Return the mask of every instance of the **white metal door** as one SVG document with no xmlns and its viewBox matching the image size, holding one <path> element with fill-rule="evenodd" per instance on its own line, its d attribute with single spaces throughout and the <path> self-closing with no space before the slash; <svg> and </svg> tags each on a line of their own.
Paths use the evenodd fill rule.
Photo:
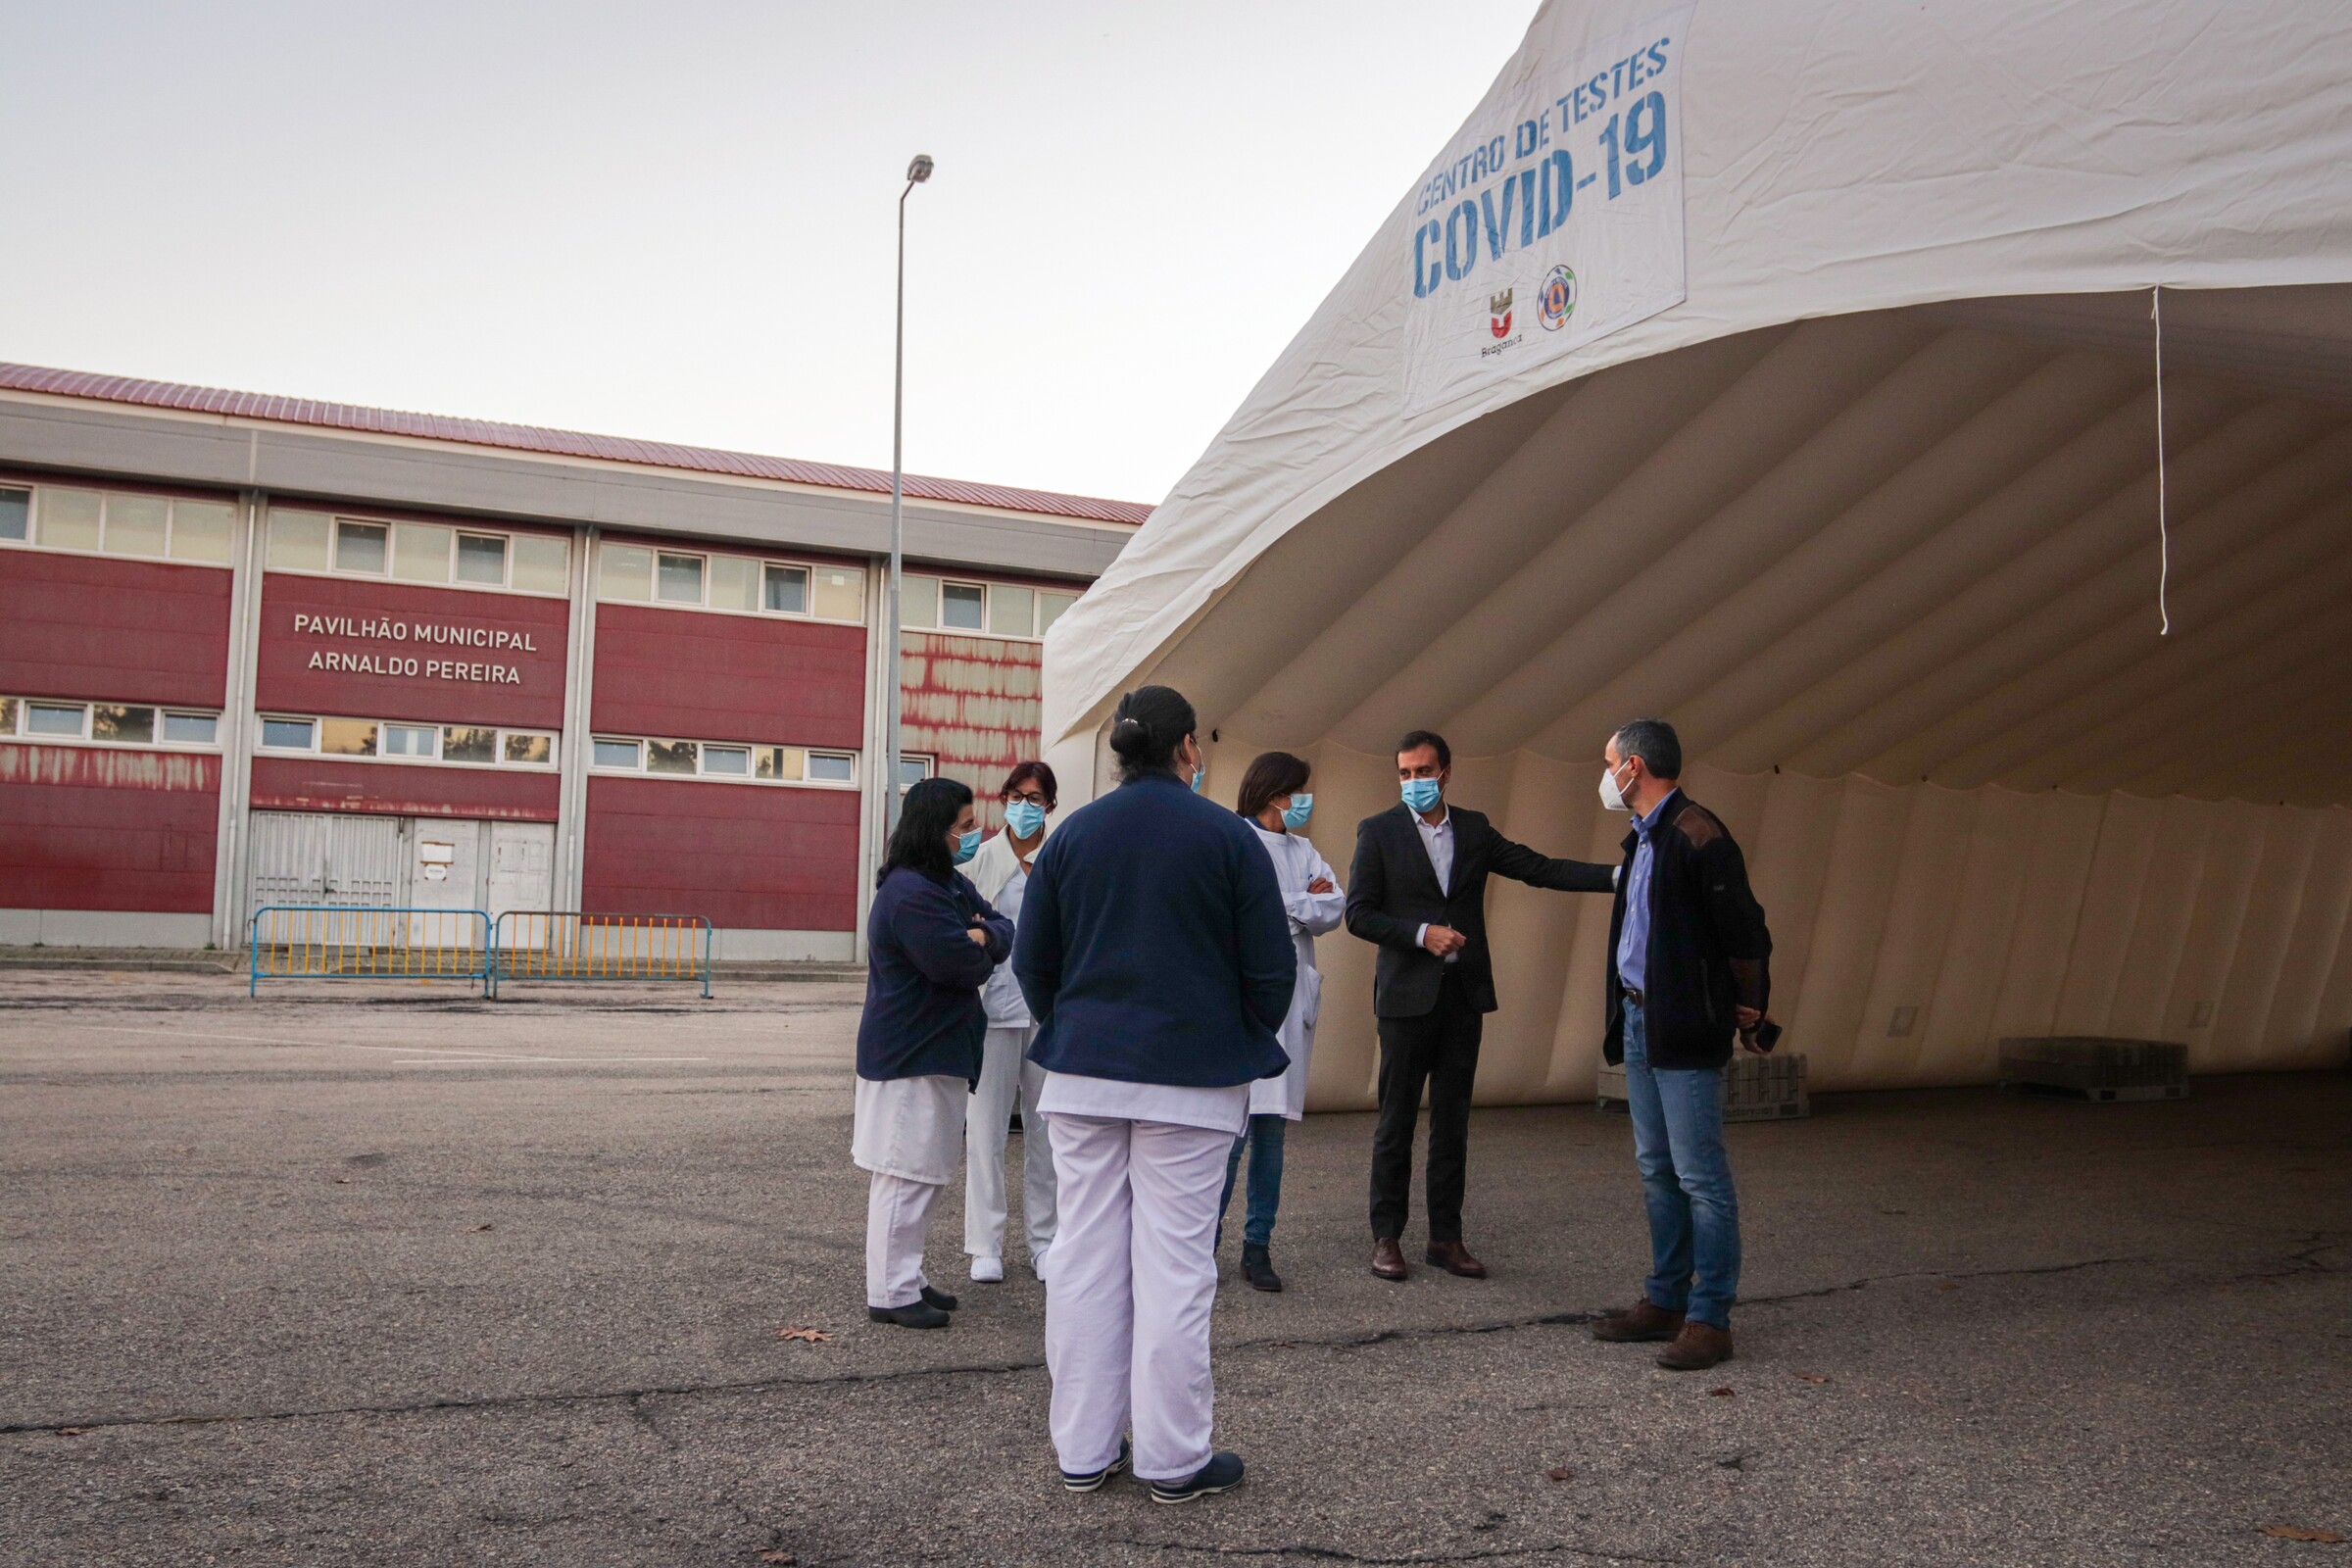
<svg viewBox="0 0 2352 1568">
<path fill-rule="evenodd" d="M 545 910 L 551 906 L 555 828 L 553 823 L 499 821 L 490 824 L 490 851 L 485 906 L 493 920 L 511 910 Z"/>
<path fill-rule="evenodd" d="M 249 909 L 271 905 L 340 905 L 389 908 L 399 905 L 402 879 L 401 824 L 398 818 L 329 813 L 252 812 L 248 857 Z"/>
<path fill-rule="evenodd" d="M 480 851 L 485 824 L 476 820 L 431 817 L 407 818 L 401 823 L 408 846 L 409 906 L 419 911 L 470 910 L 480 908 L 482 858 Z M 412 943 L 435 947 L 470 946 L 480 939 L 475 922 L 454 920 L 422 911 L 412 917 Z"/>
</svg>

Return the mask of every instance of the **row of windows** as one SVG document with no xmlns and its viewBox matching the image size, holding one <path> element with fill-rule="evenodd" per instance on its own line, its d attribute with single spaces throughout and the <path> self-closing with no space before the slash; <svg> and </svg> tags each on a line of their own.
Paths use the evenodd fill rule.
<svg viewBox="0 0 2352 1568">
<path fill-rule="evenodd" d="M 856 787 L 858 754 L 779 745 L 752 745 L 673 739 L 598 736 L 593 740 L 592 766 L 600 771 L 831 787 Z"/>
<path fill-rule="evenodd" d="M 0 738 L 74 741 L 125 745 L 212 747 L 218 745 L 218 712 L 165 709 L 144 705 L 0 697 Z"/>
<path fill-rule="evenodd" d="M 555 536 L 500 533 L 425 522 L 387 522 L 272 508 L 269 520 L 267 565 L 271 570 L 338 573 L 440 585 L 453 585 L 553 595 L 568 594 L 569 540 Z"/>
<path fill-rule="evenodd" d="M 35 487 L 0 487 L 0 542 L 50 549 L 222 564 L 230 561 L 232 511 L 227 503 L 43 485 Z"/>
<path fill-rule="evenodd" d="M 374 759 L 420 762 L 507 765 L 552 768 L 556 761 L 556 737 L 551 733 L 477 725 L 434 725 L 360 718 L 262 715 L 258 746 L 261 751 L 303 754 L 347 759 Z"/>
<path fill-rule="evenodd" d="M 855 622 L 863 621 L 865 572 L 858 567 L 759 561 L 748 558 L 605 544 L 600 553 L 598 592 L 601 600 L 655 603 L 745 612 L 779 614 Z"/>
<path fill-rule="evenodd" d="M 966 630 L 1000 636 L 1039 638 L 1077 601 L 1077 593 L 1038 589 L 1004 584 L 987 584 L 909 574 L 903 578 L 901 624 L 909 629 Z"/>
<path fill-rule="evenodd" d="M 569 540 L 557 536 L 504 533 L 427 522 L 382 521 L 272 508 L 268 524 L 267 566 L 272 570 L 337 573 L 422 583 L 559 595 L 568 593 Z M 598 575 L 599 598 L 854 622 L 864 620 L 864 569 L 608 544 L 602 548 Z M 227 504 L 46 486 L 0 489 L 0 542 L 225 564 L 230 556 L 231 509 Z M 1039 639 L 1077 599 L 1077 593 L 907 574 L 903 580 L 902 622 L 906 627 Z"/>
</svg>

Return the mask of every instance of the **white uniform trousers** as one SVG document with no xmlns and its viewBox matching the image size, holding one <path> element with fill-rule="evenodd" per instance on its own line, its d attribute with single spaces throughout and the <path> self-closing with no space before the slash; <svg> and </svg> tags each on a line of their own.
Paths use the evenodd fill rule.
<svg viewBox="0 0 2352 1568">
<path fill-rule="evenodd" d="M 1044 1257 L 1056 1232 L 1055 1183 L 1052 1150 L 1036 1102 L 1045 1082 L 1045 1070 L 1024 1056 L 1037 1034 L 1036 1025 L 992 1026 L 986 1032 L 980 1080 L 967 1102 L 965 1139 L 966 1182 L 966 1230 L 964 1251 L 975 1257 L 1002 1257 L 1009 1208 L 1005 1165 L 1009 1114 L 1017 1098 L 1023 1124 L 1023 1181 L 1025 1229 L 1032 1263 Z"/>
<path fill-rule="evenodd" d="M 923 1267 L 926 1227 L 933 1207 L 946 1186 L 928 1183 L 876 1171 L 870 1174 L 865 1260 L 868 1306 L 888 1308 L 906 1306 L 917 1300 L 928 1282 Z"/>
<path fill-rule="evenodd" d="M 1059 1223 L 1048 1283 L 1046 1341 L 1052 1389 L 1051 1427 L 1061 1469 L 1075 1473 L 1099 1472 L 1116 1458 L 1123 1434 L 1132 1426 L 1134 1474 L 1150 1482 L 1192 1477 L 1211 1458 L 1212 1399 L 1210 1323 L 1216 1284 L 1213 1237 L 1232 1132 L 1164 1123 L 1057 1113 L 1046 1117 L 1058 1178 Z"/>
</svg>

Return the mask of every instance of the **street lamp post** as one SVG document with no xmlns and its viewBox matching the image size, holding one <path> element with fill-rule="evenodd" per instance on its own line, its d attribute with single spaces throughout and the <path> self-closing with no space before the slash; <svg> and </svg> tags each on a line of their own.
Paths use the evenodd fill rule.
<svg viewBox="0 0 2352 1568">
<path fill-rule="evenodd" d="M 928 180 L 935 165 L 929 155 L 917 155 L 909 164 L 899 203 L 896 322 L 894 342 L 893 477 L 891 515 L 891 553 L 888 578 L 887 710 L 887 773 L 885 779 L 885 825 L 895 828 L 902 810 L 902 717 L 903 704 L 901 605 L 903 539 L 903 424 L 906 203 L 914 185 Z"/>
</svg>

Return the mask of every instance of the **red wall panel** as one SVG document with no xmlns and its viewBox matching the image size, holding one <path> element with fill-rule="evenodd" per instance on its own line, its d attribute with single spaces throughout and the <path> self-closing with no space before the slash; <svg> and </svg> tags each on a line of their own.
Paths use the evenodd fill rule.
<svg viewBox="0 0 2352 1568">
<path fill-rule="evenodd" d="M 974 789 L 984 829 L 1001 827 L 1004 812 L 996 794 L 1014 763 L 1039 757 L 1042 720 L 1042 643 L 914 630 L 902 635 L 903 746 L 906 751 L 935 756 L 938 775 L 959 779 Z"/>
<path fill-rule="evenodd" d="M 0 693 L 221 707 L 225 693 L 231 575 L 226 568 L 99 558 L 31 550 L 0 550 Z"/>
<path fill-rule="evenodd" d="M 359 762 L 319 759 L 258 757 L 253 761 L 251 806 L 258 809 L 333 811 L 556 821 L 561 781 L 555 772 L 409 763 Z"/>
<path fill-rule="evenodd" d="M 265 710 L 554 728 L 563 722 L 568 604 L 561 599 L 476 592 L 369 579 L 268 573 L 265 578 L 256 703 Z M 507 646 L 475 646 L 436 640 L 444 628 L 507 641 Z M 515 680 L 500 680 L 481 666 L 514 672 Z"/>
<path fill-rule="evenodd" d="M 206 913 L 212 911 L 221 760 L 218 756 L 0 743 L 0 907 Z"/>
<path fill-rule="evenodd" d="M 856 750 L 863 747 L 865 632 L 862 626 L 609 604 L 597 608 L 592 725 L 605 733 L 774 743 Z"/>
<path fill-rule="evenodd" d="M 597 776 L 588 780 L 583 905 L 588 912 L 702 914 L 722 928 L 848 931 L 856 929 L 859 792 Z"/>
</svg>

